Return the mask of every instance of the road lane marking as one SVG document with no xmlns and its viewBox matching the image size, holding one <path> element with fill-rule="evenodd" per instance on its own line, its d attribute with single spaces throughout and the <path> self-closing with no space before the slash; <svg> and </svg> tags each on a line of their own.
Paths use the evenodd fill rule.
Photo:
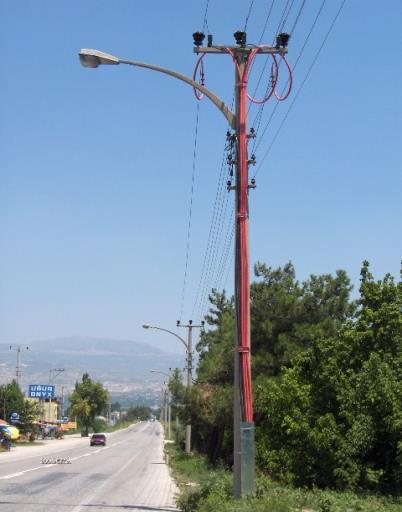
<svg viewBox="0 0 402 512">
<path fill-rule="evenodd" d="M 51 467 L 58 466 L 59 464 L 56 463 L 52 464 L 45 464 L 19 472 L 4 476 L 0 477 L 0 481 L 1 480 L 9 479 L 24 475 L 25 473 L 33 471 L 40 469 L 45 469 Z M 126 442 L 126 438 L 122 440 L 112 444 L 85 454 L 78 456 L 70 458 L 71 461 L 75 461 L 88 456 L 95 454 Z M 137 432 L 141 432 L 149 426 L 147 424 L 143 429 Z M 139 455 L 137 453 L 132 459 L 132 460 Z M 118 474 L 121 472 L 119 470 Z"/>
<path fill-rule="evenodd" d="M 141 453 L 142 449 L 141 449 L 122 466 L 121 466 L 119 470 L 110 476 L 108 480 L 105 481 L 92 493 L 78 504 L 71 512 L 82 512 L 83 508 L 87 508 L 88 504 L 92 501 L 101 490 L 103 488 L 109 483 L 111 479 L 115 478 L 121 473 L 126 470 L 126 469 L 138 456 Z"/>
<path fill-rule="evenodd" d="M 19 476 L 23 475 L 23 472 L 19 472 L 17 473 L 12 474 L 5 476 L 1 477 L 0 479 L 9 479 Z"/>
</svg>

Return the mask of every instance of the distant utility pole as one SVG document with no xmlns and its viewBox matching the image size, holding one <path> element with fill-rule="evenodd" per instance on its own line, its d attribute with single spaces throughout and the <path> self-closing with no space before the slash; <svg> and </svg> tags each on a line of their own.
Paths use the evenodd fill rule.
<svg viewBox="0 0 402 512">
<path fill-rule="evenodd" d="M 49 386 L 55 379 L 55 378 L 63 372 L 66 370 L 63 368 L 55 368 L 49 370 Z M 49 416 L 49 422 L 50 420 L 51 412 L 51 408 L 52 398 L 49 398 L 49 404 L 48 408 Z M 52 373 L 56 374 L 52 376 Z"/>
<path fill-rule="evenodd" d="M 192 345 L 192 328 L 203 328 L 205 323 L 206 322 L 201 322 L 201 325 L 194 325 L 192 320 L 189 320 L 188 324 L 181 324 L 180 320 L 177 320 L 177 327 L 183 327 L 188 329 L 188 338 L 187 342 L 180 336 L 172 331 L 161 327 L 155 326 L 148 324 L 143 324 L 143 329 L 155 329 L 166 332 L 174 336 L 180 340 L 186 348 L 187 360 L 187 386 L 189 389 L 192 385 L 193 380 L 192 376 L 193 360 L 192 354 L 193 350 Z M 189 420 L 186 426 L 186 432 L 185 453 L 191 453 L 191 421 Z"/>
<path fill-rule="evenodd" d="M 16 351 L 16 356 L 17 360 L 16 361 L 16 380 L 18 384 L 21 376 L 22 371 L 21 370 L 21 351 L 24 350 L 29 350 L 30 346 L 24 346 L 17 344 L 19 345 L 10 345 L 10 350 L 12 350 Z"/>
<path fill-rule="evenodd" d="M 192 336 L 192 332 L 193 328 L 204 328 L 204 322 L 201 323 L 201 325 L 194 325 L 192 320 L 189 320 L 188 324 L 181 324 L 180 319 L 177 322 L 177 327 L 182 327 L 188 329 L 187 348 L 187 385 L 188 391 L 191 387 L 193 382 L 192 372 L 193 366 L 193 357 Z M 187 453 L 191 453 L 191 420 L 189 419 L 186 425 L 186 437 L 185 444 Z"/>
</svg>

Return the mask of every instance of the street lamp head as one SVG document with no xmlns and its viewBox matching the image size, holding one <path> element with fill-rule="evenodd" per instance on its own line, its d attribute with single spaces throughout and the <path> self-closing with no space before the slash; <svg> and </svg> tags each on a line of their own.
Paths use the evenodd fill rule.
<svg viewBox="0 0 402 512">
<path fill-rule="evenodd" d="M 97 50 L 91 49 L 81 49 L 79 53 L 80 63 L 81 61 L 82 66 L 90 68 L 96 68 L 100 65 L 104 64 L 109 65 L 116 65 L 120 63 L 118 58 L 109 54 Z"/>
<path fill-rule="evenodd" d="M 151 326 L 148 324 L 144 324 L 141 326 L 145 329 L 149 329 Z"/>
</svg>

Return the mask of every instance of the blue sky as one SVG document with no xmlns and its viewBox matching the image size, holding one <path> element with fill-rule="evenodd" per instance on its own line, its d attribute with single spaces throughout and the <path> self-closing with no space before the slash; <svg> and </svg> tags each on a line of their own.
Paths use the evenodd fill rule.
<svg viewBox="0 0 402 512">
<path fill-rule="evenodd" d="M 194 307 L 211 221 L 227 127 L 221 114 L 206 99 L 200 104 L 189 259 L 183 311 L 181 307 L 194 146 L 196 101 L 190 88 L 170 78 L 127 66 L 105 67 L 94 70 L 81 68 L 77 55 L 80 48 L 97 48 L 127 59 L 142 60 L 192 74 L 196 56 L 192 53 L 192 32 L 202 28 L 206 2 L 63 0 L 0 0 L 0 41 L 3 53 L 0 87 L 0 342 L 19 342 L 74 335 L 115 337 L 148 342 L 171 351 L 182 351 L 173 337 L 140 329 L 144 321 L 173 329 L 177 319 L 199 321 L 208 289 L 217 281 L 232 290 L 232 261 L 221 256 L 229 226 L 233 195 L 219 194 L 222 224 L 209 269 L 210 280 L 201 283 L 201 306 Z M 262 261 L 275 266 L 293 260 L 299 279 L 344 267 L 357 285 L 362 259 L 368 259 L 378 279 L 388 272 L 398 275 L 401 256 L 401 164 L 402 74 L 400 65 L 402 4 L 399 0 L 375 1 L 348 0 L 312 71 L 257 175 L 257 189 L 250 193 L 251 262 Z M 279 105 L 255 156 L 261 162 L 341 3 L 327 0 L 296 70 L 294 90 L 289 100 Z M 244 26 L 250 1 L 210 0 L 207 21 L 215 42 L 233 44 L 233 32 Z M 227 56 L 206 57 L 206 84 L 230 105 L 233 88 L 233 65 Z M 307 0 L 289 44 L 289 62 L 294 64 L 322 0 Z M 248 22 L 248 41 L 258 42 L 271 2 L 255 0 Z M 271 44 L 286 2 L 275 0 L 264 41 Z M 289 31 L 303 2 L 296 0 L 283 29 Z M 259 56 L 249 83 L 253 90 L 265 58 Z M 265 126 L 276 103 L 272 101 L 265 106 L 261 127 Z M 222 260 L 222 279 L 213 278 Z M 250 125 L 258 110 L 251 108 Z"/>
</svg>

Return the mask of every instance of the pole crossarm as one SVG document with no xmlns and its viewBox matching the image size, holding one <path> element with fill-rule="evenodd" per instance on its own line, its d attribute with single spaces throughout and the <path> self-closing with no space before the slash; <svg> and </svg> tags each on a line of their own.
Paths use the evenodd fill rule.
<svg viewBox="0 0 402 512">
<path fill-rule="evenodd" d="M 216 54 L 229 53 L 228 49 L 234 50 L 238 53 L 242 52 L 247 54 L 251 52 L 252 50 L 257 49 L 256 53 L 263 54 L 279 54 L 283 56 L 288 53 L 287 48 L 278 48 L 267 45 L 249 46 L 245 46 L 244 48 L 236 46 L 231 47 L 231 46 L 215 45 L 211 47 L 194 47 L 193 52 L 197 54 L 201 53 Z"/>
<path fill-rule="evenodd" d="M 207 88 L 199 84 L 190 78 L 183 74 L 164 67 L 158 66 L 137 61 L 119 59 L 119 63 L 140 67 L 166 74 L 182 81 L 193 87 L 209 98 L 212 103 L 222 112 L 231 127 L 234 129 L 236 125 L 235 116 L 220 98 Z"/>
</svg>

